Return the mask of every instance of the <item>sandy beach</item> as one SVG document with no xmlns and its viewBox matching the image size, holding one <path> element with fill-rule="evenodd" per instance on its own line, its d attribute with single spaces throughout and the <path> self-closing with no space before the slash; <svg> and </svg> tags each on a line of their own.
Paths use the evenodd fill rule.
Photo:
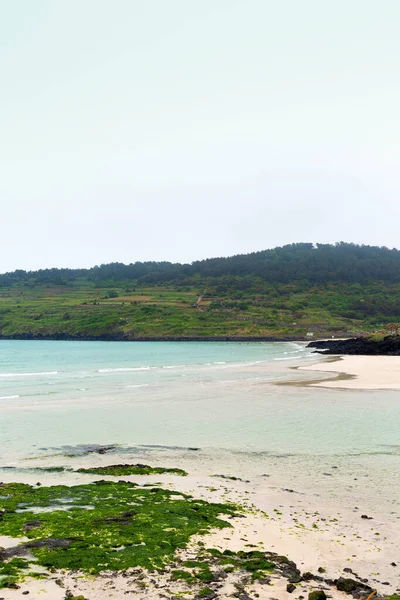
<svg viewBox="0 0 400 600">
<path fill-rule="evenodd" d="M 213 474 L 214 467 L 211 458 L 200 454 L 195 457 L 185 456 L 163 459 L 164 466 L 179 464 L 190 471 L 188 477 L 166 476 L 134 476 L 118 478 L 140 484 L 160 486 L 212 502 L 233 502 L 241 507 L 240 516 L 229 521 L 233 528 L 220 530 L 194 539 L 187 550 L 180 554 L 180 559 L 194 558 L 198 541 L 212 548 L 248 551 L 254 549 L 272 552 L 288 557 L 302 573 L 309 572 L 325 580 L 306 579 L 296 584 L 295 595 L 287 591 L 288 579 L 274 575 L 268 583 L 252 582 L 242 573 L 239 577 L 232 573 L 209 586 L 219 600 L 233 597 L 287 600 L 299 594 L 305 597 L 314 589 L 323 589 L 335 599 L 350 598 L 330 583 L 340 577 L 353 579 L 378 590 L 380 594 L 393 593 L 400 588 L 400 516 L 395 489 L 399 488 L 400 481 L 388 481 L 379 459 L 374 472 L 366 469 L 362 457 L 337 457 L 336 464 L 330 464 L 331 458 L 307 463 L 298 457 L 288 457 L 285 465 L 280 458 L 259 460 L 253 465 L 243 460 L 226 457 L 225 467 L 220 476 Z M 170 581 L 173 565 L 159 574 L 135 569 L 130 573 L 106 573 L 96 578 L 85 576 L 81 573 L 55 572 L 45 580 L 24 582 L 19 589 L 1 590 L 1 597 L 7 600 L 23 598 L 29 591 L 29 597 L 64 600 L 67 592 L 92 600 L 112 599 L 119 600 L 131 594 L 140 599 L 158 600 L 175 597 L 180 594 L 188 598 L 196 598 L 196 589 L 190 591 L 182 582 Z M 82 484 L 82 476 L 73 473 L 40 475 L 41 485 Z M 110 463 L 109 457 L 91 456 L 81 464 L 105 465 Z M 26 473 L 17 479 L 35 485 L 39 475 Z M 16 481 L 15 473 L 2 473 L 2 481 Z M 17 541 L 2 538 L 2 546 L 10 546 Z M 247 596 L 236 596 L 241 588 Z M 218 466 L 222 470 L 224 456 Z"/>
<path fill-rule="evenodd" d="M 327 381 L 312 383 L 311 385 L 318 387 L 323 387 L 366 390 L 391 389 L 396 390 L 400 389 L 400 356 L 343 356 L 335 360 L 331 358 L 324 362 L 305 367 L 300 367 L 301 370 L 333 373 L 337 374 L 337 378 Z"/>
</svg>

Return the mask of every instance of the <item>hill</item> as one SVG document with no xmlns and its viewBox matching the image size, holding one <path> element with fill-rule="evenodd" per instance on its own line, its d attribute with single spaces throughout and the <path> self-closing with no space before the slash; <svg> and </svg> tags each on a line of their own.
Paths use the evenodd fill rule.
<svg viewBox="0 0 400 600">
<path fill-rule="evenodd" d="M 0 335 L 4 337 L 29 337 L 115 339 L 163 338 L 262 337 L 302 339 L 312 337 L 358 335 L 364 332 L 390 329 L 387 324 L 400 322 L 400 251 L 380 247 L 362 246 L 342 242 L 334 245 L 304 243 L 225 258 L 214 258 L 186 264 L 159 262 L 114 263 L 86 269 L 46 269 L 35 271 L 18 270 L 0 275 Z"/>
</svg>

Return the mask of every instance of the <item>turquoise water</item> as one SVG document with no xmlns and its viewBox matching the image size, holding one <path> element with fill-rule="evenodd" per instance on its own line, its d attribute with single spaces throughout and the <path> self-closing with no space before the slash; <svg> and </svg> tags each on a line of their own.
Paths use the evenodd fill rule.
<svg viewBox="0 0 400 600">
<path fill-rule="evenodd" d="M 134 447 L 149 445 L 208 448 L 277 454 L 329 454 L 400 453 L 400 393 L 395 391 L 356 391 L 276 385 L 286 381 L 311 378 L 309 373 L 293 370 L 290 366 L 305 365 L 321 360 L 299 343 L 134 343 L 0 341 L 0 421 L 1 464 L 5 465 L 13 458 L 35 455 L 40 449 L 83 444 L 119 444 Z"/>
</svg>

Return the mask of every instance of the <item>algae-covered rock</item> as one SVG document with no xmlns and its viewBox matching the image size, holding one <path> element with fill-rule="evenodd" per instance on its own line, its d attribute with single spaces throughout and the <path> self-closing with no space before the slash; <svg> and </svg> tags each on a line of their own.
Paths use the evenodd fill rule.
<svg viewBox="0 0 400 600">
<path fill-rule="evenodd" d="M 143 475 L 168 474 L 186 476 L 187 472 L 182 469 L 176 468 L 153 467 L 143 464 L 119 464 L 117 465 L 111 465 L 100 467 L 81 468 L 76 471 L 79 473 L 116 476 Z"/>
<path fill-rule="evenodd" d="M 322 590 L 315 590 L 311 592 L 310 592 L 308 596 L 308 600 L 326 600 L 327 597 L 324 591 Z"/>
</svg>

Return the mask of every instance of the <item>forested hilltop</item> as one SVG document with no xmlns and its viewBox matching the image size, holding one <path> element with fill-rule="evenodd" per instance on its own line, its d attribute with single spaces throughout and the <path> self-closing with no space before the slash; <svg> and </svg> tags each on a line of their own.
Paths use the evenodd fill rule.
<svg viewBox="0 0 400 600">
<path fill-rule="evenodd" d="M 163 262 L 112 263 L 87 269 L 46 269 L 35 271 L 20 270 L 0 275 L 0 336 L 132 339 L 166 337 L 194 338 L 225 337 L 256 337 L 303 338 L 338 335 L 351 335 L 378 330 L 392 331 L 400 321 L 400 250 L 343 243 L 333 245 L 323 244 L 299 243 L 253 253 L 225 258 L 213 258 L 186 264 Z"/>
</svg>

